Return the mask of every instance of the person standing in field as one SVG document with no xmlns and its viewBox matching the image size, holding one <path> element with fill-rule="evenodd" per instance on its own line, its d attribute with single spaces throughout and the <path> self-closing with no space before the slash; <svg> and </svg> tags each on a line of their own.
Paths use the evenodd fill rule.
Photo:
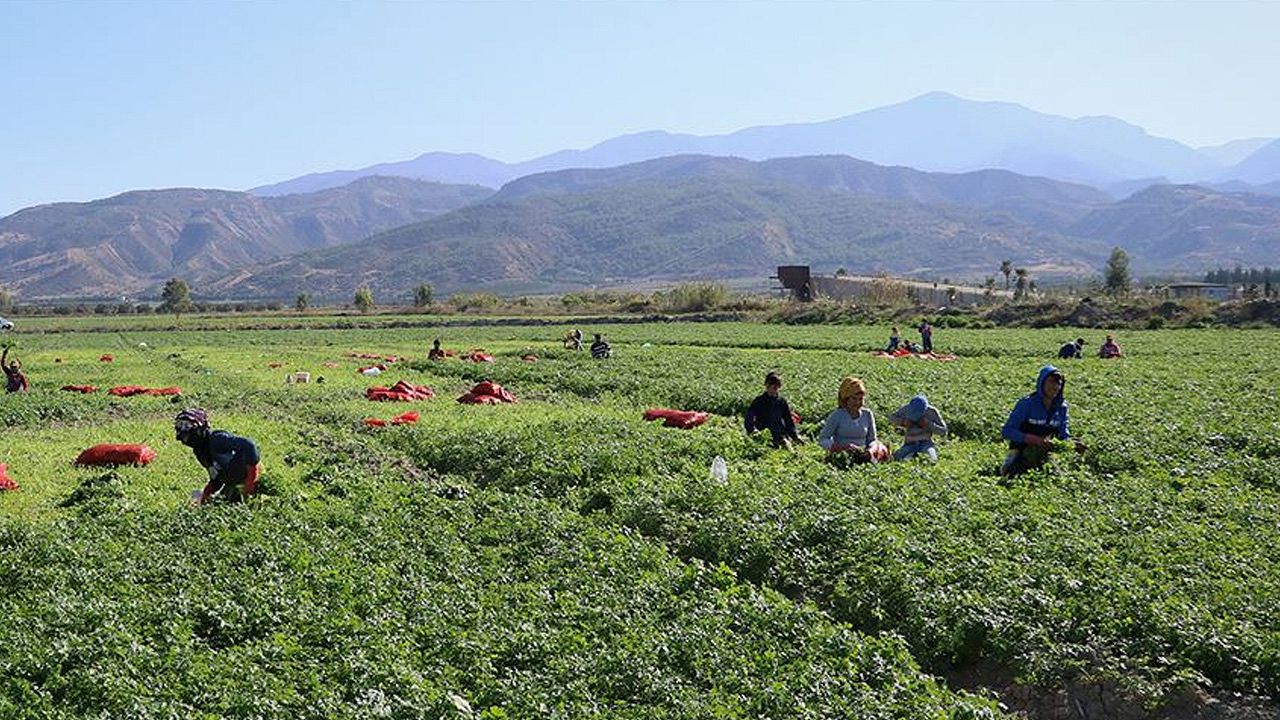
<svg viewBox="0 0 1280 720">
<path fill-rule="evenodd" d="M 889 449 L 877 439 L 875 419 L 871 410 L 863 406 L 866 395 L 865 383 L 859 378 L 850 376 L 842 379 L 838 393 L 838 408 L 828 416 L 819 434 L 819 444 L 830 453 L 847 453 L 857 462 L 880 462 L 890 459 Z"/>
<path fill-rule="evenodd" d="M 6 345 L 0 357 L 0 364 L 3 368 L 6 378 L 6 393 L 27 392 L 30 384 L 21 369 L 21 363 L 15 357 L 12 361 L 8 361 L 10 346 Z"/>
<path fill-rule="evenodd" d="M 933 329 L 926 318 L 921 321 L 918 329 L 922 339 L 921 342 L 922 346 L 921 353 L 931 353 L 933 348 L 932 339 Z"/>
<path fill-rule="evenodd" d="M 803 444 L 797 433 L 794 419 L 788 403 L 779 393 L 783 382 L 776 372 L 768 372 L 764 379 L 764 392 L 752 402 L 744 418 L 745 430 L 749 434 L 766 429 L 770 431 L 773 447 L 778 448 L 783 447 L 790 449 L 793 444 Z"/>
<path fill-rule="evenodd" d="M 894 460 L 905 460 L 915 457 L 925 457 L 932 462 L 937 462 L 937 451 L 933 436 L 947 433 L 947 428 L 938 410 L 929 403 L 925 395 L 919 394 L 889 417 L 891 423 L 904 429 L 904 443 L 893 455 Z"/>
<path fill-rule="evenodd" d="M 197 460 L 208 472 L 209 480 L 196 499 L 199 504 L 204 504 L 217 497 L 231 501 L 242 501 L 256 492 L 258 483 L 260 455 L 255 443 L 248 438 L 234 435 L 226 431 L 210 429 L 207 411 L 199 408 L 190 408 L 182 411 L 175 418 L 174 423 L 176 439 L 191 448 Z"/>
<path fill-rule="evenodd" d="M 1009 451 L 1001 468 L 1001 474 L 1009 478 L 1044 465 L 1050 452 L 1058 449 L 1052 439 L 1072 440 L 1068 425 L 1068 407 L 1064 398 L 1065 376 L 1054 365 L 1047 365 L 1040 369 L 1035 391 L 1017 402 L 1002 429 L 1002 437 L 1009 442 Z M 1073 442 L 1076 452 L 1083 453 L 1087 447 L 1078 440 Z"/>
</svg>

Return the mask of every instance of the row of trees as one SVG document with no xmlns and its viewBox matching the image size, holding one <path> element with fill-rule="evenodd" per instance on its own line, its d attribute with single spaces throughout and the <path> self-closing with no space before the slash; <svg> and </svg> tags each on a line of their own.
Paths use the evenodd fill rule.
<svg viewBox="0 0 1280 720">
<path fill-rule="evenodd" d="M 1104 291 L 1114 296 L 1124 296 L 1132 291 L 1132 277 L 1129 258 L 1126 252 L 1120 247 L 1114 247 L 1109 257 L 1104 276 Z M 1021 298 L 1036 290 L 1036 285 L 1027 268 L 1016 268 L 1010 260 L 1003 260 L 998 271 L 1005 276 L 1005 290 L 1010 289 L 1011 277 L 1016 278 L 1013 282 L 1015 299 Z M 993 277 L 987 277 L 985 286 L 989 292 L 994 290 L 995 281 Z"/>
<path fill-rule="evenodd" d="M 193 306 L 189 285 L 183 280 L 175 278 L 168 280 L 161 294 L 161 302 L 157 309 L 158 312 L 173 313 L 176 317 L 185 312 L 190 312 Z M 353 306 L 362 313 L 368 313 L 374 309 L 375 303 L 372 291 L 366 284 L 356 289 L 353 298 Z M 424 283 L 417 286 L 414 293 L 414 307 L 428 307 L 434 303 L 434 290 L 432 284 Z M 296 295 L 294 308 L 301 313 L 311 306 L 310 294 L 305 291 Z"/>
</svg>

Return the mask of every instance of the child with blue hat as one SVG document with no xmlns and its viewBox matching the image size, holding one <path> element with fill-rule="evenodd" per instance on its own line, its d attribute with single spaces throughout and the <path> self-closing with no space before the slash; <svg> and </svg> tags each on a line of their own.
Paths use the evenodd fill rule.
<svg viewBox="0 0 1280 720">
<path fill-rule="evenodd" d="M 947 428 L 938 410 L 929 404 L 925 395 L 919 394 L 912 398 L 910 402 L 897 410 L 890 417 L 891 423 L 905 430 L 904 443 L 893 455 L 893 460 L 905 460 L 919 456 L 927 457 L 932 463 L 937 461 L 937 450 L 933 439 L 934 435 L 945 435 Z"/>
</svg>

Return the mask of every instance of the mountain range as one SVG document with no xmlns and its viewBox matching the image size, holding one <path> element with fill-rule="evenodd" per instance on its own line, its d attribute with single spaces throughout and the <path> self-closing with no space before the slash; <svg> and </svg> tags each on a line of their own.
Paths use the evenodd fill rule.
<svg viewBox="0 0 1280 720">
<path fill-rule="evenodd" d="M 357 284 L 368 284 L 378 296 L 406 297 L 416 283 L 431 282 L 439 291 L 486 290 L 501 293 L 561 292 L 590 285 L 646 279 L 681 280 L 758 277 L 777 264 L 809 264 L 826 272 L 841 266 L 861 275 L 879 271 L 924 277 L 980 279 L 1008 258 L 1040 277 L 1097 275 L 1114 245 L 1124 246 L 1141 272 L 1201 270 L 1225 264 L 1265 264 L 1280 258 L 1280 198 L 1219 192 L 1194 186 L 1160 186 L 1115 203 L 1094 188 L 991 170 L 960 174 L 930 173 L 831 156 L 760 161 L 704 156 L 676 156 L 614 168 L 536 174 L 514 181 L 486 200 L 433 219 L 389 231 L 359 243 L 290 256 L 206 283 L 211 294 L 257 298 L 286 286 L 321 297 L 346 298 Z"/>
<path fill-rule="evenodd" d="M 1196 150 L 1112 118 L 1061 118 L 1008 103 L 975 102 L 935 92 L 910 101 L 826 122 L 751 128 L 715 137 L 645 132 L 512 165 L 474 154 L 429 152 L 412 161 L 311 175 L 247 192 L 205 189 L 136 191 L 89 203 L 58 203 L 28 208 L 0 219 L 0 284 L 25 299 L 151 294 L 172 275 L 191 279 L 207 297 L 289 297 L 303 289 L 323 299 L 348 299 L 356 284 L 367 283 L 381 294 L 404 295 L 418 282 L 432 282 L 439 291 L 549 292 L 635 280 L 758 277 L 780 262 L 973 281 L 990 274 L 1004 258 L 1044 276 L 1096 274 L 1113 245 L 1129 250 L 1137 273 L 1200 272 L 1212 266 L 1280 264 L 1280 139 L 1254 138 Z"/>
<path fill-rule="evenodd" d="M 1107 188 L 1141 179 L 1169 183 L 1242 181 L 1256 185 L 1280 180 L 1280 162 L 1263 150 L 1276 139 L 1254 138 L 1198 150 L 1173 140 L 1152 136 L 1139 127 L 1107 116 L 1072 118 L 1040 113 L 1014 103 L 970 100 L 937 91 L 904 102 L 822 122 L 753 127 L 722 135 L 703 136 L 652 131 L 615 137 L 584 150 L 563 150 L 522 162 L 510 164 L 478 155 L 431 152 L 405 162 L 379 164 L 356 170 L 313 174 L 250 190 L 264 196 L 313 191 L 343 184 L 366 175 L 394 175 L 454 183 L 471 183 L 495 187 L 530 174 L 575 168 L 606 168 L 679 154 L 731 156 L 757 160 L 810 155 L 847 155 L 883 165 L 903 165 L 923 170 L 959 173 L 983 169 L 998 169 Z"/>
<path fill-rule="evenodd" d="M 359 240 L 377 232 L 428 218 L 470 204 L 491 194 L 490 190 L 474 186 L 447 185 L 393 177 L 363 178 L 341 188 L 268 199 L 242 192 L 200 189 L 177 189 L 129 192 L 110 198 L 84 203 L 57 203 L 29 208 L 0 219 L 0 284 L 26 298 L 69 296 L 120 296 L 144 292 L 172 276 L 205 277 L 284 255 Z"/>
</svg>

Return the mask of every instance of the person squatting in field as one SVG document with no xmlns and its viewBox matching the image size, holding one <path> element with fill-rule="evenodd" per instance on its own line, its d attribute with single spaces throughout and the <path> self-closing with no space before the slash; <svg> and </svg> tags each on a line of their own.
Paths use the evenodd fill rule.
<svg viewBox="0 0 1280 720">
<path fill-rule="evenodd" d="M 889 448 L 877 439 L 874 413 L 863 405 L 866 395 L 865 383 L 860 379 L 850 376 L 842 379 L 838 393 L 838 408 L 828 416 L 819 434 L 819 444 L 830 453 L 847 452 L 857 462 L 880 462 L 890 459 Z"/>
<path fill-rule="evenodd" d="M 893 455 L 893 460 L 906 460 L 916 457 L 924 457 L 933 462 L 937 461 L 937 451 L 933 436 L 946 434 L 947 428 L 938 410 L 929 403 L 924 394 L 914 396 L 911 401 L 893 413 L 890 417 L 891 423 L 904 429 L 904 443 Z"/>
<path fill-rule="evenodd" d="M 1001 475 L 1011 477 L 1042 466 L 1048 458 L 1049 452 L 1058 449 L 1052 439 L 1055 435 L 1061 441 L 1071 440 L 1068 424 L 1068 406 L 1064 399 L 1065 377 L 1054 365 L 1045 365 L 1039 372 L 1035 392 L 1018 400 L 1002 429 L 1002 436 L 1009 441 L 1010 449 L 1001 468 Z M 1077 440 L 1074 444 L 1076 452 L 1085 452 L 1086 446 Z"/>
<path fill-rule="evenodd" d="M 1081 359 L 1083 356 L 1083 348 L 1086 343 L 1085 339 L 1081 337 L 1072 342 L 1068 342 L 1061 346 L 1058 352 L 1058 359 Z"/>
<path fill-rule="evenodd" d="M 182 411 L 174 419 L 176 439 L 192 449 L 198 462 L 208 471 L 209 480 L 201 492 L 197 502 L 203 504 L 216 497 L 232 501 L 240 501 L 254 494 L 258 486 L 260 456 L 258 449 L 252 440 L 221 430 L 211 430 L 206 411 L 198 408 L 190 408 Z"/>
<path fill-rule="evenodd" d="M 428 360 L 444 360 L 446 357 L 446 352 L 442 349 L 440 337 L 433 340 L 433 345 L 428 354 Z"/>
<path fill-rule="evenodd" d="M 784 447 L 790 449 L 793 444 L 803 444 L 797 432 L 788 402 L 780 394 L 782 380 L 776 372 L 768 372 L 765 377 L 763 393 L 752 402 L 744 418 L 745 429 L 748 435 L 760 430 L 770 430 L 772 444 L 775 448 Z"/>
<path fill-rule="evenodd" d="M 21 363 L 15 358 L 10 362 L 8 356 L 10 350 L 10 346 L 6 345 L 0 357 L 0 366 L 2 366 L 6 377 L 6 392 L 10 393 L 19 392 L 26 392 L 29 388 L 29 383 L 25 375 L 21 370 Z"/>
<path fill-rule="evenodd" d="M 1110 359 L 1123 357 L 1123 353 L 1120 347 L 1116 342 L 1112 334 L 1107 334 L 1103 343 L 1100 347 L 1098 357 L 1104 359 Z"/>
</svg>

